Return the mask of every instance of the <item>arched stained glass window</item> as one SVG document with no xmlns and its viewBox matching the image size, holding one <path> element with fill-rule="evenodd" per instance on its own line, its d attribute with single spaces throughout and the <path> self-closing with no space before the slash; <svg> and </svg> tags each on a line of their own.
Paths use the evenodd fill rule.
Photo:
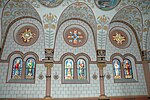
<svg viewBox="0 0 150 100">
<path fill-rule="evenodd" d="M 133 74 L 131 62 L 129 59 L 125 59 L 124 62 L 124 72 L 125 78 L 129 79 L 133 78 Z"/>
<path fill-rule="evenodd" d="M 21 57 L 16 57 L 18 58 L 15 58 L 13 62 L 12 73 L 12 79 L 21 79 L 22 71 L 22 61 Z"/>
<path fill-rule="evenodd" d="M 28 79 L 34 79 L 35 69 L 35 59 L 33 58 L 28 58 L 26 62 L 26 67 L 25 78 Z"/>
<path fill-rule="evenodd" d="M 83 59 L 78 59 L 77 64 L 77 70 L 78 78 L 79 80 L 83 80 L 87 79 L 87 65 L 85 60 Z"/>
<path fill-rule="evenodd" d="M 66 59 L 65 62 L 65 80 L 72 80 L 74 76 L 73 73 L 74 75 L 73 70 L 74 72 L 74 67 L 73 60 L 71 59 Z"/>
<path fill-rule="evenodd" d="M 119 59 L 114 59 L 113 62 L 114 74 L 114 79 L 121 79 L 121 63 Z"/>
</svg>

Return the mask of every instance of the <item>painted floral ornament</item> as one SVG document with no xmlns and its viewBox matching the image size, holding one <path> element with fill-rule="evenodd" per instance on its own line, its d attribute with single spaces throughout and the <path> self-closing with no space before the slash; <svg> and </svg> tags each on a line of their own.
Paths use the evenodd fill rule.
<svg viewBox="0 0 150 100">
<path fill-rule="evenodd" d="M 57 73 L 55 73 L 55 75 L 53 77 L 56 81 L 59 77 Z"/>
<path fill-rule="evenodd" d="M 112 76 L 108 73 L 107 72 L 106 78 L 109 80 L 111 77 Z"/>
<path fill-rule="evenodd" d="M 92 77 L 95 81 L 98 77 L 98 76 L 95 72 Z"/>
<path fill-rule="evenodd" d="M 23 38 L 23 41 L 27 43 L 30 42 L 30 41 L 33 37 L 34 39 L 35 33 L 31 32 L 31 30 L 30 29 L 26 29 L 22 34 L 21 32 L 21 38 Z"/>
<path fill-rule="evenodd" d="M 117 44 L 122 44 L 123 41 L 125 41 L 125 37 L 118 33 L 117 32 L 115 36 L 113 36 L 113 40 L 117 42 Z"/>
<path fill-rule="evenodd" d="M 43 72 L 40 73 L 38 78 L 41 80 L 44 78 L 43 74 L 41 73 Z"/>
</svg>

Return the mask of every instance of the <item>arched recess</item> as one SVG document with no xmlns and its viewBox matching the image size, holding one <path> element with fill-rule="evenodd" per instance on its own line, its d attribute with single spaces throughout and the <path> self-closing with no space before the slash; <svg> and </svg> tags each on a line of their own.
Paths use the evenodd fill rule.
<svg viewBox="0 0 150 100">
<path fill-rule="evenodd" d="M 58 30 L 60 26 L 66 21 L 74 19 L 75 20 L 80 20 L 86 23 L 92 30 L 92 32 L 94 36 L 94 41 L 96 45 L 96 49 L 97 47 L 97 25 L 95 16 L 91 8 L 86 4 L 82 2 L 78 2 L 74 3 L 69 6 L 64 10 L 60 16 L 58 23 Z M 57 34 L 56 32 L 55 40 L 56 42 L 56 38 Z"/>
<path fill-rule="evenodd" d="M 134 6 L 127 6 L 118 11 L 116 15 L 115 15 L 111 21 L 111 22 L 115 22 L 115 21 L 119 22 L 118 21 L 127 23 L 128 24 L 132 26 L 135 31 L 135 35 L 138 42 L 138 44 L 141 50 L 142 48 L 142 43 L 143 29 L 143 19 L 141 11 L 136 7 Z"/>
<path fill-rule="evenodd" d="M 0 3 L 0 24 L 1 26 L 2 17 L 1 19 L 2 15 L 2 12 L 4 5 L 9 1 L 7 0 L 1 0 Z M 2 37 L 1 33 L 2 35 L 1 28 L 0 26 L 0 50 L 2 45 L 1 39 L 1 35 Z"/>
<path fill-rule="evenodd" d="M 1 30 L 2 34 L 1 38 L 2 44 L 2 48 L 1 52 L 2 54 L 3 50 L 7 36 L 9 30 L 12 25 L 16 22 L 22 19 L 28 18 L 37 20 L 38 21 L 41 23 L 42 23 L 41 19 L 38 13 L 31 4 L 30 5 L 27 1 L 23 0 L 8 0 L 8 1 L 4 6 L 2 13 L 1 20 L 2 18 L 1 23 Z"/>
<path fill-rule="evenodd" d="M 135 48 L 138 53 L 137 53 L 140 59 L 139 60 L 142 58 L 142 44 L 143 28 L 143 18 L 141 12 L 137 7 L 133 6 L 126 6 L 116 13 L 116 14 L 112 19 L 110 23 L 110 28 L 109 30 L 113 29 L 115 27 L 116 30 L 122 30 L 123 32 L 123 29 L 127 30 L 126 32 L 124 31 L 127 35 L 127 33 L 131 34 L 129 39 L 129 35 L 126 40 L 128 39 L 130 43 L 128 45 L 124 46 L 126 48 L 122 48 L 119 50 L 123 49 L 121 50 L 129 49 L 133 47 Z M 111 33 L 110 31 L 109 34 Z M 124 34 L 123 36 L 125 36 Z M 132 52 L 131 50 L 130 52 Z M 136 49 L 137 48 L 139 49 Z"/>
</svg>

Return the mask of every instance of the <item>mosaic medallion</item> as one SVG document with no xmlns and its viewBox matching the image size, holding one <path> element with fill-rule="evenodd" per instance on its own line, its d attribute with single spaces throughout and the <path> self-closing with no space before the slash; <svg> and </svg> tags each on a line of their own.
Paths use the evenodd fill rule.
<svg viewBox="0 0 150 100">
<path fill-rule="evenodd" d="M 64 39 L 67 44 L 74 47 L 78 47 L 82 46 L 86 43 L 87 39 L 87 33 L 85 29 L 81 26 L 76 25 L 72 25 L 68 27 L 67 27 L 64 32 Z"/>
<path fill-rule="evenodd" d="M 127 31 L 120 28 L 121 29 L 117 28 L 119 29 L 115 28 L 112 28 L 109 33 L 109 37 L 112 44 L 117 47 L 122 49 L 128 47 L 130 44 L 130 40 L 131 42 L 130 37 L 129 35 L 126 34 L 128 34 Z"/>
<path fill-rule="evenodd" d="M 120 2 L 122 0 L 94 0 L 97 7 L 102 10 L 107 11 L 111 10 L 117 6 Z"/>
<path fill-rule="evenodd" d="M 52 8 L 60 5 L 63 1 L 64 0 L 38 0 L 41 4 L 49 8 Z"/>
<path fill-rule="evenodd" d="M 31 25 L 33 26 L 28 25 L 30 26 L 25 26 L 19 27 L 15 30 L 14 34 L 14 38 L 17 44 L 18 43 L 20 45 L 25 46 L 29 46 L 35 43 L 37 40 L 39 36 L 38 30 L 35 26 Z"/>
</svg>

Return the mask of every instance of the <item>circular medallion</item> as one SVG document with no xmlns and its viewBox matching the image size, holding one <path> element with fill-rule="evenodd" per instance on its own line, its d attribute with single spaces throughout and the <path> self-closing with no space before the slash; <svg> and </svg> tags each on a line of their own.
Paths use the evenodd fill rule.
<svg viewBox="0 0 150 100">
<path fill-rule="evenodd" d="M 71 25 L 67 27 L 64 32 L 64 39 L 67 44 L 73 47 L 78 47 L 82 46 L 86 43 L 87 39 L 87 32 L 82 26 L 78 25 Z"/>
<path fill-rule="evenodd" d="M 98 77 L 98 76 L 95 72 L 92 77 L 95 81 Z"/>
<path fill-rule="evenodd" d="M 37 40 L 39 36 L 39 32 L 36 26 L 35 26 L 31 24 L 32 25 L 28 25 L 22 26 L 22 25 L 16 28 L 16 30 L 14 32 L 14 38 L 17 44 L 18 43 L 20 45 L 25 46 L 29 46 L 35 43 Z"/>
<path fill-rule="evenodd" d="M 119 27 L 116 27 L 112 28 L 109 32 L 109 38 L 112 44 L 116 47 L 122 49 L 126 48 L 130 45 L 131 41 L 131 37 L 127 30 L 123 28 Z"/>
<path fill-rule="evenodd" d="M 120 2 L 122 0 L 94 0 L 97 7 L 102 10 L 107 11 L 111 10 L 117 6 Z"/>
<path fill-rule="evenodd" d="M 60 5 L 63 1 L 64 0 L 38 0 L 41 4 L 49 8 L 52 8 Z"/>
</svg>

